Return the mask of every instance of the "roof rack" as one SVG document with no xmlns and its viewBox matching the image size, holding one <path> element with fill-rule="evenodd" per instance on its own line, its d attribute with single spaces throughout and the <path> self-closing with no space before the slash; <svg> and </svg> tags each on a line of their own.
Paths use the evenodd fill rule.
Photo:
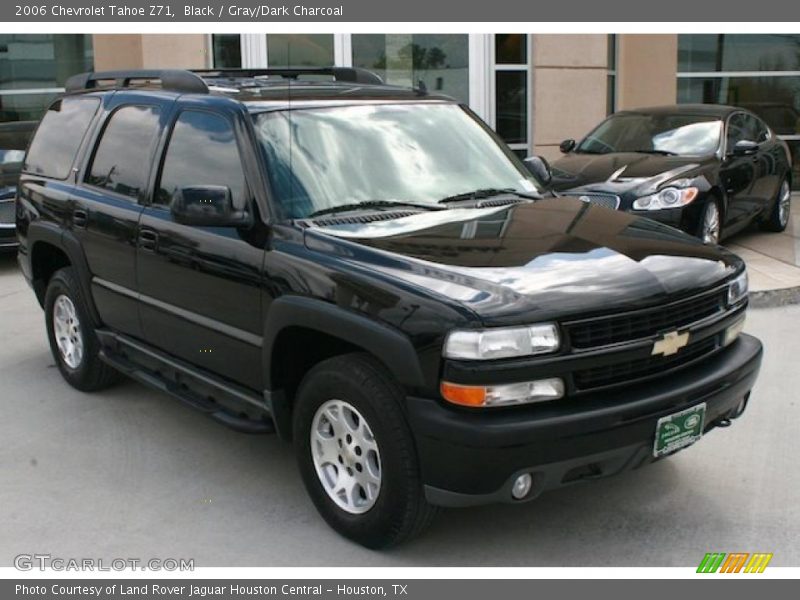
<svg viewBox="0 0 800 600">
<path fill-rule="evenodd" d="M 171 69 L 154 69 L 152 70 L 129 70 L 90 72 L 78 74 L 67 79 L 65 86 L 66 92 L 73 92 L 99 88 L 98 82 L 110 80 L 114 81 L 113 87 L 125 88 L 130 87 L 132 82 L 137 81 L 159 80 L 163 89 L 187 93 L 208 93 L 208 87 L 201 77 L 187 70 Z"/>
<path fill-rule="evenodd" d="M 266 77 L 279 77 L 285 79 L 296 79 L 305 75 L 331 75 L 335 81 L 374 85 L 383 85 L 382 79 L 374 73 L 365 69 L 345 67 L 300 67 L 294 68 L 243 69 L 213 69 L 203 70 L 153 69 L 88 72 L 75 75 L 67 79 L 65 86 L 66 92 L 76 92 L 107 87 L 116 88 L 130 88 L 135 81 L 146 82 L 156 80 L 160 81 L 161 87 L 166 90 L 187 93 L 207 94 L 210 90 L 204 78 L 238 79 Z M 104 81 L 114 81 L 110 86 L 98 85 Z"/>
<path fill-rule="evenodd" d="M 335 81 L 340 82 L 374 85 L 384 85 L 383 80 L 375 73 L 366 69 L 350 67 L 288 67 L 286 68 L 240 69 L 230 69 L 226 68 L 220 69 L 192 70 L 192 72 L 204 78 L 228 78 L 233 79 L 267 77 L 279 77 L 285 79 L 297 79 L 306 75 L 328 75 L 333 77 Z"/>
</svg>

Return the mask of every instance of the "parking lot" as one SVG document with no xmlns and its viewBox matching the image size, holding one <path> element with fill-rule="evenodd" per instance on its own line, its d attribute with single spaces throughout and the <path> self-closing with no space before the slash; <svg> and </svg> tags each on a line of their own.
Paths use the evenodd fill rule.
<svg viewBox="0 0 800 600">
<path fill-rule="evenodd" d="M 370 552 L 337 536 L 318 516 L 303 489 L 291 449 L 273 436 L 249 436 L 229 430 L 159 393 L 128 380 L 104 393 L 85 395 L 65 385 L 55 367 L 47 345 L 42 313 L 10 256 L 0 257 L 0 378 L 0 457 L 2 521 L 1 566 L 9 566 L 19 553 L 47 553 L 63 557 L 195 558 L 196 566 L 422 566 L 693 566 L 709 551 L 774 552 L 774 566 L 800 566 L 800 471 L 797 440 L 800 338 L 800 305 L 752 309 L 745 330 L 761 338 L 766 346 L 765 362 L 747 413 L 728 430 L 716 430 L 690 450 L 639 471 L 554 492 L 524 506 L 496 506 L 443 512 L 425 536 L 390 552 Z"/>
</svg>

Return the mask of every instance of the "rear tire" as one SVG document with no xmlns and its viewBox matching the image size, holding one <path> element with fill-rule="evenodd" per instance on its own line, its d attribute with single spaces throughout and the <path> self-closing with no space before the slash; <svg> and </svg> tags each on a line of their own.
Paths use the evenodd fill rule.
<svg viewBox="0 0 800 600">
<path fill-rule="evenodd" d="M 785 230 L 789 220 L 791 204 L 791 188 L 788 179 L 785 179 L 781 185 L 771 211 L 767 219 L 761 222 L 762 229 L 773 232 L 781 232 Z"/>
<path fill-rule="evenodd" d="M 119 373 L 101 360 L 99 356 L 100 345 L 86 307 L 74 270 L 70 266 L 59 270 L 53 275 L 48 283 L 44 304 L 47 332 L 52 354 L 63 377 L 73 387 L 86 392 L 100 390 L 115 382 L 119 377 Z"/>
<path fill-rule="evenodd" d="M 334 530 L 368 548 L 377 549 L 397 544 L 422 532 L 433 519 L 436 509 L 427 503 L 420 478 L 419 465 L 411 432 L 401 408 L 403 393 L 382 365 L 367 355 L 349 354 L 322 361 L 304 377 L 297 393 L 293 419 L 293 431 L 299 468 L 306 488 L 319 513 Z"/>
</svg>

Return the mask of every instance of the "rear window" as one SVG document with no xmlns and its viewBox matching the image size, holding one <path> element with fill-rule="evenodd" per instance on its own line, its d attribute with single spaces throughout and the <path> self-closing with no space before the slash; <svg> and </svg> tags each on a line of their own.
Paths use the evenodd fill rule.
<svg viewBox="0 0 800 600">
<path fill-rule="evenodd" d="M 64 180 L 68 175 L 89 125 L 99 106 L 99 99 L 87 97 L 67 98 L 56 100 L 46 112 L 32 140 L 24 166 L 26 172 Z"/>
</svg>

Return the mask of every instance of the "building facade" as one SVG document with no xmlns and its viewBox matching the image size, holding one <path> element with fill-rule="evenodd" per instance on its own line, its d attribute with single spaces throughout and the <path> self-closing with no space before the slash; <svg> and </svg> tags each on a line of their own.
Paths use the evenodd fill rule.
<svg viewBox="0 0 800 600">
<path fill-rule="evenodd" d="M 391 84 L 424 86 L 464 101 L 505 139 L 519 155 L 540 154 L 548 158 L 558 157 L 558 145 L 564 138 L 580 138 L 612 111 L 641 106 L 690 102 L 737 104 L 757 112 L 790 144 L 795 158 L 796 185 L 800 183 L 800 34 L 686 34 L 628 34 L 614 35 L 590 34 L 231 34 L 0 35 L 0 121 L 35 119 L 61 89 L 67 76 L 85 70 L 155 67 L 206 68 L 217 67 L 354 66 L 372 69 Z"/>
</svg>

